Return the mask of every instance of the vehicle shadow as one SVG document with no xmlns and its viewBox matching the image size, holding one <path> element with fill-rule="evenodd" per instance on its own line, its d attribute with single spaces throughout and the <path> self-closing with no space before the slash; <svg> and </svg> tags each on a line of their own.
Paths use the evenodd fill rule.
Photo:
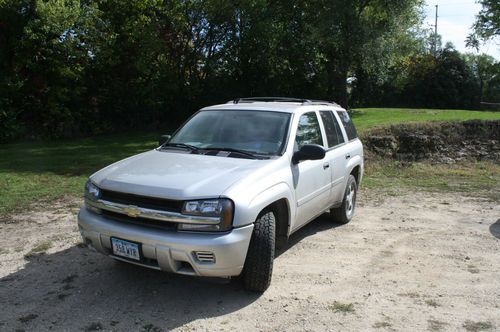
<svg viewBox="0 0 500 332">
<path fill-rule="evenodd" d="M 44 254 L 28 258 L 28 262 L 22 269 L 0 279 L 0 330 L 145 330 L 149 331 L 170 330 L 196 320 L 222 316 L 249 306 L 259 298 L 261 294 L 244 291 L 239 280 L 213 279 L 192 277 L 165 273 L 115 261 L 83 246 L 75 246 L 53 254 Z M 277 252 L 277 257 L 305 238 L 336 226 L 323 215 L 307 225 L 292 235 L 288 244 Z"/>
<path fill-rule="evenodd" d="M 336 223 L 329 219 L 328 214 L 323 214 L 303 227 L 298 230 L 290 236 L 287 243 L 282 247 L 277 249 L 276 252 L 275 257 L 278 257 L 304 239 L 317 233 L 342 226 L 344 226 L 340 224 Z"/>
<path fill-rule="evenodd" d="M 84 248 L 76 246 L 53 254 L 32 257 L 23 269 L 0 279 L 0 330 L 116 330 L 169 330 L 199 319 L 221 316 L 251 305 L 260 295 L 244 291 L 238 282 L 219 279 L 198 278 L 164 273 L 118 262 Z"/>
<path fill-rule="evenodd" d="M 499 238 L 500 240 L 500 220 L 499 218 L 496 222 L 491 225 L 489 229 L 491 234 L 497 238 Z"/>
</svg>

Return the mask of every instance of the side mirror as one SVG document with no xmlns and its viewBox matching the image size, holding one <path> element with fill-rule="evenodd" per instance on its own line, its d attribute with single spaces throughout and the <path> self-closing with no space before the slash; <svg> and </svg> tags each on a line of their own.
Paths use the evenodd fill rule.
<svg viewBox="0 0 500 332">
<path fill-rule="evenodd" d="M 160 146 L 169 141 L 171 137 L 171 135 L 161 135 L 159 139 L 159 146 Z"/>
<path fill-rule="evenodd" d="M 324 158 L 326 153 L 324 148 L 322 146 L 313 144 L 306 144 L 301 147 L 299 151 L 295 152 L 292 158 L 292 162 L 293 164 L 297 164 L 301 161 L 306 160 L 320 160 Z"/>
</svg>

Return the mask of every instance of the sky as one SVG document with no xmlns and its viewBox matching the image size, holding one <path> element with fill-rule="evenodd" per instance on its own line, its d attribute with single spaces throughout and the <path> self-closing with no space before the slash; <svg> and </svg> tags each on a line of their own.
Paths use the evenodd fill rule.
<svg viewBox="0 0 500 332">
<path fill-rule="evenodd" d="M 434 27 L 435 17 L 435 5 L 438 5 L 438 32 L 442 37 L 443 45 L 449 41 L 453 43 L 456 49 L 462 52 L 470 52 L 475 53 L 474 49 L 465 48 L 465 40 L 470 31 L 475 19 L 475 15 L 481 10 L 481 5 L 474 0 L 426 0 L 425 14 L 426 18 L 425 23 L 426 27 Z M 500 60 L 500 37 L 496 41 L 490 42 L 480 48 L 480 53 L 486 53 Z"/>
</svg>

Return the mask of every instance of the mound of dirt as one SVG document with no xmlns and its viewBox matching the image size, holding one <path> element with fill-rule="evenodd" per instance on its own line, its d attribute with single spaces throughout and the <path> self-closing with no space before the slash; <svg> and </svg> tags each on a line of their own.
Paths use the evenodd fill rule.
<svg viewBox="0 0 500 332">
<path fill-rule="evenodd" d="M 403 161 L 417 161 L 428 160 L 441 163 L 449 163 L 467 160 L 481 160 L 500 161 L 500 120 L 486 121 L 476 120 L 461 122 L 437 122 L 413 124 L 405 124 L 373 129 L 362 137 L 363 142 L 368 151 L 382 157 L 387 157 Z"/>
</svg>

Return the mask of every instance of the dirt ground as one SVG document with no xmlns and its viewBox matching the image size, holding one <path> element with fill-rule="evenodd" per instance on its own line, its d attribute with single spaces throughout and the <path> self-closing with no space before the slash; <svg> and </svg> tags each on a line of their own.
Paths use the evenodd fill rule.
<svg viewBox="0 0 500 332">
<path fill-rule="evenodd" d="M 250 330 L 273 331 L 355 331 L 380 330 L 417 331 L 500 330 L 500 204 L 470 195 L 410 192 L 389 196 L 365 189 L 361 194 L 356 217 L 349 225 L 335 226 L 325 217 L 319 218 L 292 236 L 289 245 L 276 257 L 272 285 L 263 295 L 244 292 L 239 282 L 172 275 L 116 262 L 109 258 L 90 251 L 81 245 L 75 219 L 80 200 L 72 199 L 34 208 L 31 212 L 5 218 L 0 223 L 0 331 L 80 330 L 191 331 L 243 331 Z"/>
</svg>

